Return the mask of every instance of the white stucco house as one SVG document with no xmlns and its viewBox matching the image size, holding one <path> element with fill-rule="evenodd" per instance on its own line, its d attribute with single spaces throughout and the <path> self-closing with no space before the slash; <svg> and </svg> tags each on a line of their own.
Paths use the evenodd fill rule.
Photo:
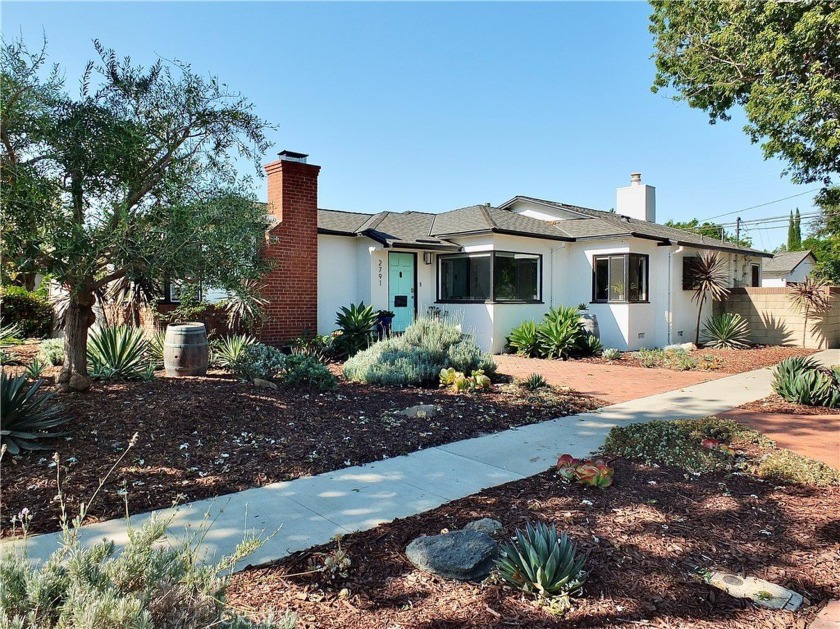
<svg viewBox="0 0 840 629">
<path fill-rule="evenodd" d="M 434 310 L 460 321 L 486 350 L 500 352 L 511 329 L 527 319 L 539 319 L 551 306 L 585 304 L 597 317 L 604 346 L 627 350 L 692 341 L 697 311 L 682 277 L 686 260 L 705 250 L 715 250 L 726 258 L 732 286 L 758 286 L 763 259 L 772 255 L 657 224 L 655 190 L 633 173 L 630 185 L 617 189 L 615 213 L 519 195 L 496 206 L 476 205 L 435 214 L 415 211 L 369 213 L 350 212 L 317 208 L 318 167 L 307 163 L 306 155 L 284 151 L 277 162 L 267 165 L 269 206 L 275 224 L 269 232 L 267 254 L 277 261 L 276 270 L 267 277 L 270 322 L 262 337 L 268 342 L 279 342 L 297 335 L 301 329 L 327 334 L 334 330 L 337 309 L 361 301 L 396 313 L 393 329 L 400 332 L 416 318 Z"/>
<path fill-rule="evenodd" d="M 791 283 L 803 282 L 815 267 L 816 259 L 812 251 L 804 250 L 805 251 L 785 252 L 774 255 L 772 259 L 766 261 L 762 267 L 761 282 L 761 287 L 784 287 Z"/>
</svg>

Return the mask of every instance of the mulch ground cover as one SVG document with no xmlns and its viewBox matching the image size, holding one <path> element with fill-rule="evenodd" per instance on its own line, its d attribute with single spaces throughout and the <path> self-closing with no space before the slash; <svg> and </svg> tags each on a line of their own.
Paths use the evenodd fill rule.
<svg viewBox="0 0 840 629">
<path fill-rule="evenodd" d="M 788 357 L 814 354 L 817 350 L 792 347 L 772 346 L 758 346 L 745 349 L 711 349 L 701 348 L 693 351 L 689 354 L 699 361 L 701 369 L 726 373 L 736 374 L 773 365 Z M 638 367 L 642 366 L 634 352 L 625 352 L 617 359 L 613 361 L 607 361 L 600 357 L 577 359 L 581 362 L 588 363 Z M 653 367 L 657 368 L 669 368 L 667 367 Z"/>
<path fill-rule="evenodd" d="M 436 390 L 376 387 L 342 382 L 338 390 L 326 393 L 282 387 L 277 390 L 259 388 L 220 374 L 205 378 L 169 379 L 159 377 L 150 382 L 96 383 L 88 393 L 56 396 L 72 421 L 64 427 L 71 435 L 46 442 L 50 450 L 3 457 L 0 467 L 0 536 L 11 535 L 10 516 L 26 506 L 34 514 L 30 532 L 56 531 L 60 512 L 53 452 L 59 452 L 62 485 L 71 516 L 92 493 L 137 432 L 139 440 L 119 466 L 93 504 L 88 523 L 125 515 L 124 492 L 131 514 L 236 491 L 404 454 L 415 450 L 593 409 L 603 403 L 567 390 L 551 389 L 532 394 L 512 384 L 498 386 L 493 392 L 469 395 Z M 434 417 L 407 417 L 396 412 L 421 404 L 439 405 L 441 413 Z M 50 382 L 59 370 L 52 367 L 48 372 Z"/>
<path fill-rule="evenodd" d="M 292 610 L 299 615 L 298 627 L 342 629 L 492 627 L 616 627 L 733 628 L 806 627 L 826 601 L 840 597 L 840 487 L 776 486 L 749 476 L 718 473 L 696 477 L 674 468 L 645 466 L 619 459 L 615 463 L 615 485 L 605 490 L 563 483 L 553 471 L 481 492 L 430 511 L 340 539 L 340 547 L 350 555 L 349 576 L 326 579 L 326 573 L 304 574 L 336 549 L 336 542 L 292 555 L 272 567 L 249 569 L 234 576 L 227 595 L 231 605 L 257 617 L 274 610 Z M 568 533 L 587 554 L 590 573 L 582 598 L 572 599 L 572 608 L 561 616 L 507 586 L 490 581 L 471 583 L 444 580 L 415 569 L 405 557 L 404 548 L 415 537 L 463 527 L 469 521 L 483 517 L 498 518 L 504 525 L 503 537 L 510 537 L 516 528 L 541 519 Z M 758 577 L 793 589 L 806 597 L 808 606 L 796 613 L 765 610 L 705 585 L 697 571 L 713 568 Z"/>
<path fill-rule="evenodd" d="M 778 395 L 774 394 L 768 397 L 740 406 L 735 410 L 742 411 L 749 411 L 777 414 L 806 415 L 840 415 L 840 408 L 830 408 L 819 406 L 810 406 L 788 402 Z"/>
</svg>

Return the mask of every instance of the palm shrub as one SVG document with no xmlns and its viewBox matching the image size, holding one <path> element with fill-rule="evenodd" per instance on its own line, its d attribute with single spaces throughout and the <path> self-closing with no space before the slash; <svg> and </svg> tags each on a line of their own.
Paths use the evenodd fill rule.
<svg viewBox="0 0 840 629">
<path fill-rule="evenodd" d="M 749 346 L 749 328 L 747 322 L 739 313 L 723 313 L 707 318 L 704 328 L 704 332 L 706 339 L 706 346 L 717 349 L 742 349 Z"/>
<path fill-rule="evenodd" d="M 587 576 L 584 569 L 586 557 L 577 553 L 576 546 L 565 533 L 559 536 L 555 525 L 548 526 L 541 522 L 532 526 L 529 522 L 524 532 L 517 528 L 515 541 L 503 544 L 500 549 L 500 556 L 496 561 L 497 570 L 501 578 L 518 589 L 546 598 L 557 597 L 566 597 L 580 593 Z"/>
<path fill-rule="evenodd" d="M 229 329 L 233 331 L 242 330 L 252 331 L 262 323 L 265 317 L 265 307 L 269 302 L 262 296 L 263 286 L 256 280 L 244 279 L 236 289 L 232 291 L 228 298 L 224 300 L 219 305 L 226 315 Z"/>
<path fill-rule="evenodd" d="M 90 335 L 88 344 L 87 355 L 91 375 L 95 378 L 107 380 L 120 380 L 143 379 L 147 372 L 147 355 L 148 343 L 141 329 L 124 326 L 101 327 Z"/>
<path fill-rule="evenodd" d="M 532 321 L 525 321 L 512 330 L 508 338 L 508 344 L 517 354 L 532 357 L 539 357 L 542 352 L 536 323 Z"/>
<path fill-rule="evenodd" d="M 33 380 L 39 379 L 47 365 L 39 356 L 36 356 L 25 369 L 25 374 L 28 379 Z"/>
<path fill-rule="evenodd" d="M 822 368 L 812 359 L 808 357 L 790 357 L 780 362 L 774 371 L 773 387 L 774 391 L 787 401 L 792 403 L 833 408 L 840 406 L 840 374 L 836 368 L 832 370 Z"/>
<path fill-rule="evenodd" d="M 698 310 L 695 340 L 695 344 L 700 344 L 700 329 L 703 306 L 707 299 L 718 301 L 726 297 L 729 291 L 726 260 L 715 252 L 708 251 L 688 260 L 687 277 L 689 287 L 693 291 L 692 300 L 697 304 Z"/>
<path fill-rule="evenodd" d="M 0 324 L 0 344 L 12 343 L 19 339 L 22 333 L 22 326 L 18 323 L 14 323 L 7 325 Z"/>
<path fill-rule="evenodd" d="M 336 323 L 342 333 L 335 340 L 336 348 L 341 355 L 348 358 L 367 348 L 370 344 L 378 317 L 372 305 L 366 305 L 361 301 L 358 305 L 352 304 L 348 307 L 341 307 L 337 314 Z"/>
<path fill-rule="evenodd" d="M 257 344 L 257 339 L 251 335 L 237 334 L 233 334 L 215 340 L 211 346 L 212 361 L 214 365 L 224 369 L 230 369 L 238 360 L 247 347 Z"/>
<path fill-rule="evenodd" d="M 819 315 L 827 311 L 831 306 L 830 297 L 826 289 L 827 283 L 822 279 L 808 276 L 804 282 L 791 284 L 790 288 L 789 299 L 793 307 L 804 315 L 803 330 L 803 348 L 807 343 L 808 322 L 810 315 Z"/>
<path fill-rule="evenodd" d="M 62 364 L 64 359 L 64 343 L 63 339 L 47 339 L 42 341 L 39 347 L 39 352 L 38 356 L 43 360 L 53 366 L 58 366 Z"/>
<path fill-rule="evenodd" d="M 52 429 L 68 422 L 69 418 L 63 416 L 61 407 L 52 402 L 53 393 L 38 393 L 43 381 L 39 379 L 29 384 L 26 376 L 8 377 L 4 370 L 0 374 L 0 443 L 5 446 L 11 454 L 17 454 L 23 450 L 45 450 L 50 448 L 40 443 L 41 439 L 61 436 L 67 433 L 55 433 Z"/>
</svg>

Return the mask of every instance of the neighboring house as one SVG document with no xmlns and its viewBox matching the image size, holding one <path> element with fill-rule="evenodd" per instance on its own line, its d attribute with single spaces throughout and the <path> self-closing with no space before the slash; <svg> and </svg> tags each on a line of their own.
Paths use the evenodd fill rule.
<svg viewBox="0 0 840 629">
<path fill-rule="evenodd" d="M 815 266 L 816 258 L 811 250 L 792 252 L 785 252 L 774 255 L 772 259 L 765 262 L 761 274 L 761 287 L 784 287 L 791 283 L 803 282 Z"/>
<path fill-rule="evenodd" d="M 763 260 L 771 255 L 655 223 L 655 190 L 634 173 L 629 186 L 618 189 L 615 214 L 521 195 L 498 206 L 476 205 L 437 214 L 410 211 L 369 214 L 317 208 L 317 179 L 320 167 L 306 163 L 306 155 L 284 151 L 276 162 L 267 165 L 269 210 L 275 225 L 269 229 L 266 255 L 275 261 L 275 268 L 265 277 L 265 295 L 270 301 L 262 339 L 270 343 L 280 344 L 305 332 L 328 333 L 335 329 L 336 310 L 359 301 L 396 312 L 393 329 L 400 332 L 417 317 L 433 311 L 460 321 L 485 349 L 500 352 L 511 329 L 528 319 L 539 319 L 551 306 L 584 304 L 597 316 L 604 345 L 626 350 L 693 341 L 697 310 L 683 278 L 687 260 L 707 249 L 724 255 L 732 286 L 758 285 Z"/>
</svg>

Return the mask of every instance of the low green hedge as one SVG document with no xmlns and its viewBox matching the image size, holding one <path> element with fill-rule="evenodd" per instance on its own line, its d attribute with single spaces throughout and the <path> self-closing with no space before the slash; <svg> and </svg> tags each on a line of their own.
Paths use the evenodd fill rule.
<svg viewBox="0 0 840 629">
<path fill-rule="evenodd" d="M 28 291 L 24 287 L 12 286 L 0 287 L 0 306 L 4 325 L 17 324 L 21 327 L 21 335 L 25 338 L 45 338 L 50 336 L 52 332 L 54 315 L 52 306 L 48 300 L 37 293 Z"/>
</svg>

